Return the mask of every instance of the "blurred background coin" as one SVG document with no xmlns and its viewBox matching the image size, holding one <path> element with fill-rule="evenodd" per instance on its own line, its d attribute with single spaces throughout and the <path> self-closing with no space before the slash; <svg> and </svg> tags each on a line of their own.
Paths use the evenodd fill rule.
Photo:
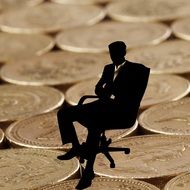
<svg viewBox="0 0 190 190">
<path fill-rule="evenodd" d="M 160 43 L 168 38 L 171 34 L 171 30 L 166 25 L 159 23 L 123 23 L 115 22 L 109 21 L 111 22 L 102 22 L 92 26 L 86 27 L 81 27 L 61 32 L 57 36 L 55 40 L 58 47 L 65 50 L 77 52 L 95 52 L 93 53 L 109 51 L 107 46 L 112 42 L 120 40 L 126 43 L 128 48 L 132 48 L 137 47 L 144 45 L 152 45 Z M 79 36 L 80 33 L 80 38 Z"/>
<path fill-rule="evenodd" d="M 127 54 L 127 58 L 132 61 L 141 63 L 151 68 L 151 72 L 153 73 L 160 74 L 170 73 L 171 74 L 182 74 L 190 72 L 190 63 L 189 65 L 190 57 L 190 50 L 189 52 L 190 46 L 190 42 L 189 42 L 182 40 L 173 40 L 171 41 L 167 41 L 162 43 L 155 46 L 143 47 L 132 50 Z"/>
<path fill-rule="evenodd" d="M 53 2 L 63 4 L 85 4 L 83 5 L 90 4 L 99 4 L 112 2 L 117 0 L 51 0 L 51 2 Z"/>
<path fill-rule="evenodd" d="M 39 57 L 35 57 L 31 59 L 23 60 L 15 62 L 14 61 L 9 64 L 4 65 L 1 69 L 0 74 L 1 78 L 6 81 L 12 83 L 26 85 L 61 85 L 72 84 L 78 82 L 82 80 L 89 79 L 99 75 L 102 71 L 105 64 L 109 63 L 110 61 L 108 54 L 90 54 L 80 53 L 82 54 L 64 52 L 58 51 L 54 51 L 56 52 L 51 52 Z"/>
<path fill-rule="evenodd" d="M 0 149 L 3 145 L 4 139 L 5 135 L 4 137 L 4 133 L 0 128 Z"/>
<path fill-rule="evenodd" d="M 25 86 L 9 85 L 5 84 L 0 86 L 0 122 L 11 121 L 21 119 L 35 115 L 51 111 L 57 108 L 63 104 L 64 100 L 64 95 L 59 91 L 58 90 L 51 87 L 43 87 Z"/>
<path fill-rule="evenodd" d="M 176 19 L 181 17 L 185 17 L 190 15 L 190 1 L 188 0 L 158 0 L 154 1 L 150 0 L 135 0 L 131 1 L 119 1 L 109 4 L 107 8 L 109 17 L 115 20 L 123 21 L 128 22 L 143 22 L 162 21 L 168 21 Z"/>
<path fill-rule="evenodd" d="M 175 36 L 182 39 L 186 40 L 190 40 L 190 18 L 183 18 L 185 19 L 180 19 L 175 21 L 172 25 L 171 28 L 172 26 L 172 30 Z"/>
<path fill-rule="evenodd" d="M 89 25 L 94 24 L 98 22 L 104 18 L 105 14 L 104 10 L 98 6 L 92 5 L 64 5 L 53 3 L 44 3 L 40 5 L 33 7 L 29 7 L 17 10 L 2 13 L 0 16 L 0 26 L 1 30 L 12 33 L 43 33 L 56 32 L 62 29 L 66 29 L 82 25 Z"/>
<path fill-rule="evenodd" d="M 2 33 L 1 31 L 0 36 L 0 62 L 7 62 L 12 60 L 16 61 L 19 59 L 23 59 L 31 57 L 31 56 L 40 55 L 49 51 L 54 47 L 54 43 L 53 39 L 49 36 L 40 34 L 41 35 L 31 34 L 14 34 Z"/>
</svg>

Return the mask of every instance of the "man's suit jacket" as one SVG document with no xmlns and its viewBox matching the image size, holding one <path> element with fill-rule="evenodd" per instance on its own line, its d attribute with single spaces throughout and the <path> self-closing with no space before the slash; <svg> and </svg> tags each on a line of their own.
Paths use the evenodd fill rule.
<svg viewBox="0 0 190 190">
<path fill-rule="evenodd" d="M 114 75 L 115 65 L 113 64 L 109 64 L 105 66 L 103 72 L 102 76 L 99 81 L 96 85 L 95 89 L 95 93 L 101 98 L 106 99 L 104 100 L 111 98 L 109 97 L 114 96 L 113 101 L 118 109 L 118 110 L 115 111 L 127 112 L 133 115 L 134 115 L 135 118 L 139 108 L 139 107 L 147 85 L 150 72 L 150 68 L 144 66 L 144 65 L 137 63 L 130 62 L 126 60 L 126 62 L 120 69 L 115 79 L 113 81 Z"/>
</svg>

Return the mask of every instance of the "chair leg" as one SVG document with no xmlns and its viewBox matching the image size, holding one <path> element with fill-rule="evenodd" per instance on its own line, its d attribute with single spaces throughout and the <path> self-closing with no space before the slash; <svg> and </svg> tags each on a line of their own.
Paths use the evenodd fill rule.
<svg viewBox="0 0 190 190">
<path fill-rule="evenodd" d="M 107 152 L 102 152 L 110 162 L 110 168 L 115 168 L 115 163 L 113 159 L 109 153 L 110 152 L 105 151 Z"/>
</svg>

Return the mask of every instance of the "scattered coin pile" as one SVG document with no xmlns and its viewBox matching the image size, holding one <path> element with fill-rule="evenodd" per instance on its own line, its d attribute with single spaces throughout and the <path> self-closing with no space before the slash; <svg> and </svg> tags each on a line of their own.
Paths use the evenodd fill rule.
<svg viewBox="0 0 190 190">
<path fill-rule="evenodd" d="M 104 155 L 98 153 L 94 168 L 96 176 L 89 190 L 123 189 L 130 190 L 188 190 L 190 185 L 190 96 L 190 0 L 135 0 L 131 1 L 115 0 L 0 0 L 0 150 L 0 189 L 6 190 L 27 189 L 50 190 L 55 189 L 73 190 L 78 182 L 81 175 L 81 166 L 78 159 L 63 161 L 58 160 L 57 156 L 64 153 L 70 149 L 70 144 L 62 146 L 57 120 L 57 110 L 62 106 L 72 106 L 77 104 L 82 95 L 94 95 L 94 88 L 101 75 L 104 65 L 111 62 L 108 52 L 108 44 L 114 41 L 121 40 L 127 44 L 128 49 L 126 59 L 144 64 L 152 69 L 147 89 L 140 106 L 140 111 L 135 124 L 128 129 L 106 131 L 106 136 L 112 139 L 112 147 L 128 147 L 131 151 L 129 155 L 119 152 L 111 153 L 117 167 L 113 169 L 109 167 L 109 162 Z M 76 122 L 74 124 L 81 143 L 86 140 L 87 130 L 83 126 Z"/>
</svg>

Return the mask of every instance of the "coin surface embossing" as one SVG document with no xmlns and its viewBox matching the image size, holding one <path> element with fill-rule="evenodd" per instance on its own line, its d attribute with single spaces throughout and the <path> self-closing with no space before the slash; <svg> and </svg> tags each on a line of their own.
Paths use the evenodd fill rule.
<svg viewBox="0 0 190 190">
<path fill-rule="evenodd" d="M 64 100 L 64 95 L 59 91 L 58 90 L 51 87 L 47 87 L 43 86 L 39 87 L 29 86 L 5 85 L 1 85 L 0 88 L 0 122 L 10 121 L 14 121 L 20 119 L 47 112 L 51 111 L 57 108 L 63 104 Z"/>
<path fill-rule="evenodd" d="M 158 190 L 158 188 L 148 183 L 137 180 L 125 179 L 121 179 L 103 178 L 96 178 L 92 181 L 92 185 L 87 189 L 91 190 L 95 190 L 99 189 L 104 190 L 118 190 L 116 189 L 123 190 Z M 52 185 L 45 187 L 40 188 L 39 190 L 58 190 L 62 189 L 67 190 L 73 190 L 77 184 L 78 182 L 78 180 L 69 180 L 53 185 Z"/>
<path fill-rule="evenodd" d="M 165 103 L 156 105 L 146 110 L 142 113 L 140 115 L 138 120 L 141 127 L 147 131 L 154 133 L 158 133 L 170 135 L 190 135 L 190 117 L 189 113 L 190 111 L 190 98 L 188 97 L 172 102 Z"/>
<path fill-rule="evenodd" d="M 95 173 L 101 176 L 105 176 L 117 178 L 132 178 L 136 179 L 149 180 L 159 178 L 164 178 L 170 176 L 175 176 L 181 173 L 189 170 L 190 166 L 190 162 L 189 158 L 190 154 L 190 138 L 186 136 L 180 136 L 158 135 L 146 135 L 140 136 L 128 137 L 113 143 L 112 142 L 112 147 L 126 147 L 130 148 L 131 152 L 127 155 L 123 153 L 111 152 L 112 157 L 115 161 L 116 167 L 113 169 L 109 167 L 109 162 L 104 155 L 98 154 L 96 160 L 94 167 Z"/>
<path fill-rule="evenodd" d="M 60 155 L 60 151 L 56 151 L 33 149 L 6 149 L 1 151 L 1 160 L 0 164 L 1 172 L 0 176 L 1 176 L 0 180 L 1 188 L 5 190 L 16 189 L 35 189 L 49 184 L 49 185 L 71 178 L 79 169 L 79 164 L 77 159 L 75 159 L 64 161 L 57 160 L 57 156 Z"/>
</svg>

